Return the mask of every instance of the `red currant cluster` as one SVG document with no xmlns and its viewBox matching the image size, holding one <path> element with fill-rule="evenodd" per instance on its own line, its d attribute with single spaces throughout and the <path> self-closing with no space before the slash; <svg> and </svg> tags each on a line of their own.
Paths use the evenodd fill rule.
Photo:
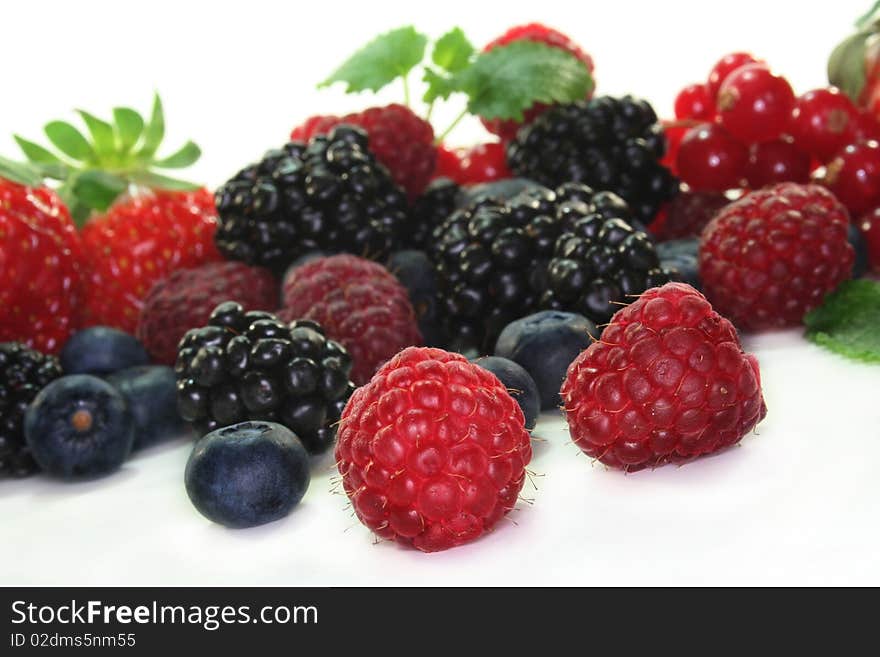
<svg viewBox="0 0 880 657">
<path fill-rule="evenodd" d="M 778 182 L 808 182 L 811 176 L 827 185 L 856 217 L 880 205 L 880 147 L 874 140 L 880 137 L 880 125 L 872 115 L 862 111 L 845 95 L 834 88 L 815 89 L 796 98 L 788 81 L 749 53 L 729 53 L 716 63 L 706 83 L 690 85 L 681 90 L 674 103 L 676 121 L 667 123 L 667 136 L 670 146 L 666 162 L 692 190 L 719 192 L 743 188 L 758 188 Z"/>
<path fill-rule="evenodd" d="M 507 166 L 504 144 L 497 142 L 489 142 L 476 145 L 468 149 L 453 149 L 443 145 L 439 146 L 434 178 L 446 177 L 461 185 L 467 185 L 485 183 L 508 178 L 512 176 Z"/>
</svg>

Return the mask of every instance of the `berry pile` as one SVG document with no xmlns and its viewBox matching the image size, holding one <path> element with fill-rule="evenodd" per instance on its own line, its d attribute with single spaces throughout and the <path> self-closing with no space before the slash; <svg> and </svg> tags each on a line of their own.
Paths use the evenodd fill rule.
<svg viewBox="0 0 880 657">
<path fill-rule="evenodd" d="M 269 151 L 260 162 L 247 167 L 218 189 L 215 196 L 220 219 L 215 240 L 220 251 L 226 258 L 266 267 L 279 275 L 298 257 L 310 251 L 346 252 L 377 259 L 386 257 L 400 241 L 407 222 L 407 197 L 369 150 L 367 134 L 360 128 L 339 124 L 326 136 L 316 136 L 308 143 L 292 141 L 277 150 Z"/>
</svg>

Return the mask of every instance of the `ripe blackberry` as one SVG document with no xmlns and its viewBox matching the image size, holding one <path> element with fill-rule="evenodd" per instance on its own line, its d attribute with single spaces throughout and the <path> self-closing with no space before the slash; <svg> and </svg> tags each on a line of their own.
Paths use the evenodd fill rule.
<svg viewBox="0 0 880 657">
<path fill-rule="evenodd" d="M 639 220 L 647 224 L 653 219 L 662 203 L 673 197 L 678 190 L 678 182 L 668 169 L 659 163 L 666 149 L 664 132 L 651 105 L 646 101 L 628 96 L 619 99 L 606 96 L 551 108 L 530 124 L 520 129 L 507 151 L 508 163 L 514 173 L 552 187 L 571 181 L 582 182 L 598 190 L 612 191 L 627 201 Z"/>
<path fill-rule="evenodd" d="M 411 228 L 405 240 L 408 246 L 415 249 L 424 250 L 428 247 L 434 230 L 445 221 L 457 206 L 457 198 L 461 189 L 458 184 L 447 178 L 438 178 L 430 183 L 423 193 L 413 204 L 411 214 Z"/>
<path fill-rule="evenodd" d="M 368 148 L 368 139 L 364 130 L 348 125 L 338 125 L 326 136 L 316 136 L 307 144 L 293 140 L 280 149 L 269 151 L 260 162 L 247 167 L 217 190 L 215 197 L 219 218 L 215 239 L 219 250 L 229 259 L 267 267 L 279 275 L 298 257 L 310 251 L 348 252 L 376 259 L 384 258 L 397 246 L 407 218 L 407 198 L 403 190 L 396 185 L 385 167 L 378 163 Z"/>
<path fill-rule="evenodd" d="M 25 442 L 23 427 L 23 420 L 26 409 L 42 388 L 62 374 L 58 358 L 43 354 L 17 342 L 0 343 L 0 476 L 24 477 L 39 470 Z"/>
<path fill-rule="evenodd" d="M 627 223 L 632 213 L 624 201 L 611 192 L 595 192 L 587 185 L 568 183 L 554 191 L 543 188 L 527 190 L 504 204 L 485 197 L 454 213 L 435 232 L 432 247 L 447 313 L 446 328 L 457 350 L 490 351 L 503 327 L 513 320 L 543 308 L 571 310 L 605 322 L 613 312 L 612 301 L 623 302 L 626 294 L 636 294 L 667 279 L 661 272 L 650 238 Z"/>
<path fill-rule="evenodd" d="M 245 312 L 237 302 L 225 302 L 215 308 L 206 327 L 190 330 L 181 341 L 176 365 L 179 411 L 185 420 L 192 422 L 201 436 L 220 427 L 248 420 L 277 422 L 293 430 L 310 452 L 317 453 L 327 449 L 335 439 L 336 423 L 354 386 L 349 380 L 352 361 L 347 351 L 339 343 L 326 339 L 320 325 L 307 319 L 286 324 L 264 310 Z"/>
</svg>

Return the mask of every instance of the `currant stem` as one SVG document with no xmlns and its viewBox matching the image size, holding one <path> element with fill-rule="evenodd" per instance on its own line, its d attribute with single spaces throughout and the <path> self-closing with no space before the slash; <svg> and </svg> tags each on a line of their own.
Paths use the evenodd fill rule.
<svg viewBox="0 0 880 657">
<path fill-rule="evenodd" d="M 430 122 L 435 105 L 435 101 L 431 101 L 428 106 L 427 111 L 425 117 L 425 121 Z"/>
<path fill-rule="evenodd" d="M 466 108 L 459 113 L 459 114 L 447 128 L 436 138 L 435 143 L 439 144 L 444 140 L 468 113 L 468 109 Z"/>
<path fill-rule="evenodd" d="M 404 95 L 404 103 L 407 107 L 411 107 L 411 99 L 408 78 L 408 76 L 403 76 L 402 79 Z"/>
</svg>

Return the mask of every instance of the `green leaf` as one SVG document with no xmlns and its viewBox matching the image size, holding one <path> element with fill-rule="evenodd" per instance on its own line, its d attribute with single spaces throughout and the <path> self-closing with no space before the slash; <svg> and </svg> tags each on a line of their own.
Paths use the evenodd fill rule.
<svg viewBox="0 0 880 657">
<path fill-rule="evenodd" d="M 566 51 L 541 43 L 529 41 L 517 41 L 479 54 L 473 64 L 456 75 L 458 87 L 469 96 L 468 111 L 487 119 L 496 118 L 522 120 L 524 111 L 536 102 L 552 104 L 573 102 L 584 98 L 593 87 L 593 80 L 587 67 L 574 56 Z"/>
<path fill-rule="evenodd" d="M 113 153 L 115 149 L 115 141 L 113 129 L 111 124 L 83 110 L 77 110 L 77 112 L 82 118 L 92 137 L 92 141 L 93 147 L 99 158 L 106 156 Z"/>
<path fill-rule="evenodd" d="M 876 19 L 876 15 L 880 9 L 880 0 L 877 0 L 868 11 L 857 19 L 855 23 L 856 27 L 863 27 L 871 23 Z"/>
<path fill-rule="evenodd" d="M 184 168 L 189 166 L 196 162 L 201 155 L 201 149 L 193 142 L 189 140 L 186 144 L 173 154 L 165 158 L 152 162 L 153 166 L 161 168 Z"/>
<path fill-rule="evenodd" d="M 60 162 L 56 163 L 33 163 L 34 168 L 36 169 L 43 178 L 48 178 L 62 181 L 67 179 L 70 175 L 71 171 L 71 167 L 64 163 Z"/>
<path fill-rule="evenodd" d="M 151 159 L 157 150 L 164 137 L 165 127 L 163 107 L 158 92 L 154 96 L 154 100 L 150 119 L 143 132 L 143 143 L 139 153 L 140 156 L 147 160 Z"/>
<path fill-rule="evenodd" d="M 172 191 L 193 191 L 201 188 L 201 185 L 186 181 L 173 178 L 147 171 L 136 174 L 133 178 L 135 182 L 156 189 L 162 189 Z"/>
<path fill-rule="evenodd" d="M 431 103 L 438 99 L 446 100 L 453 93 L 459 90 L 455 76 L 445 76 L 441 75 L 429 67 L 425 67 L 423 76 L 423 80 L 427 83 L 427 88 L 423 97 L 424 102 Z"/>
<path fill-rule="evenodd" d="M 51 143 L 63 153 L 74 160 L 85 161 L 93 159 L 95 155 L 93 148 L 82 134 L 72 125 L 63 121 L 52 121 L 45 125 L 44 130 Z"/>
<path fill-rule="evenodd" d="M 368 90 L 377 91 L 396 79 L 406 75 L 423 60 L 428 39 L 410 26 L 393 30 L 379 36 L 359 50 L 341 65 L 330 77 L 320 83 L 319 87 L 325 87 L 337 82 L 346 82 L 346 92 L 350 93 Z"/>
<path fill-rule="evenodd" d="M 857 103 L 866 81 L 865 61 L 865 51 L 866 43 L 869 33 L 860 32 L 850 36 L 836 46 L 829 57 L 827 69 L 829 82 L 837 87 Z"/>
<path fill-rule="evenodd" d="M 144 129 L 144 120 L 138 112 L 132 109 L 124 107 L 113 108 L 113 113 L 118 147 L 124 153 L 129 152 L 141 136 Z"/>
<path fill-rule="evenodd" d="M 832 293 L 827 296 L 823 305 L 807 314 L 804 320 L 806 328 L 806 337 L 815 343 L 844 356 L 866 362 L 880 363 L 880 283 L 865 279 L 845 281 Z"/>
<path fill-rule="evenodd" d="M 72 184 L 72 193 L 80 203 L 92 209 L 99 211 L 105 211 L 121 193 L 125 191 L 128 186 L 126 180 L 103 171 L 91 170 L 78 174 Z"/>
<path fill-rule="evenodd" d="M 61 160 L 53 153 L 41 146 L 17 135 L 13 136 L 25 156 L 30 162 L 42 164 L 57 163 L 61 163 Z"/>
<path fill-rule="evenodd" d="M 454 73 L 467 67 L 475 51 L 473 46 L 460 28 L 456 27 L 445 34 L 436 42 L 432 54 L 432 61 L 443 70 Z"/>
<path fill-rule="evenodd" d="M 42 178 L 37 170 L 28 164 L 16 162 L 0 156 L 0 177 L 16 183 L 32 187 L 37 187 L 43 184 Z"/>
</svg>

